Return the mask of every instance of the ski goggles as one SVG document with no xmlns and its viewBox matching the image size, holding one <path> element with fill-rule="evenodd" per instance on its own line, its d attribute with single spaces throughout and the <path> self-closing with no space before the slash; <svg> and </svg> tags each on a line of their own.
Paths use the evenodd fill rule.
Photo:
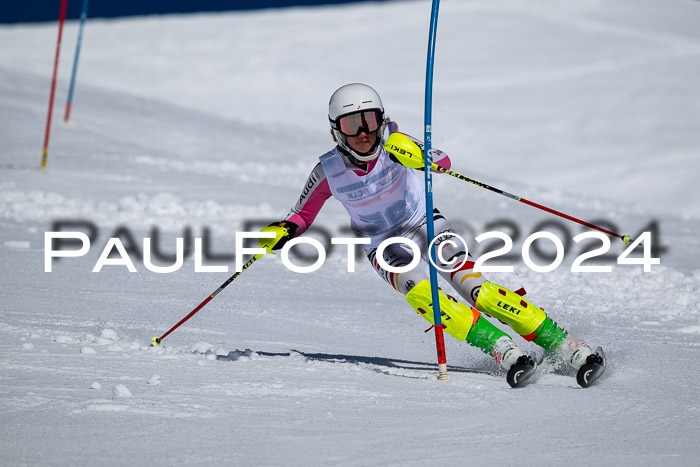
<svg viewBox="0 0 700 467">
<path fill-rule="evenodd" d="M 336 122 L 337 128 L 341 133 L 347 136 L 357 136 L 362 131 L 368 134 L 378 130 L 382 123 L 382 113 L 378 110 L 367 110 L 339 117 Z"/>
</svg>

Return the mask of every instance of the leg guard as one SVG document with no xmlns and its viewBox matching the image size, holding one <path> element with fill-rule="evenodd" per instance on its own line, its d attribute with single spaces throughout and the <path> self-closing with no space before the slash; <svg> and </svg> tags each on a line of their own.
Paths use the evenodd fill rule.
<svg viewBox="0 0 700 467">
<path fill-rule="evenodd" d="M 509 325 L 513 330 L 522 336 L 527 340 L 534 340 L 536 336 L 535 332 L 541 327 L 547 317 L 546 313 L 541 309 L 528 302 L 521 296 L 503 287 L 487 282 L 482 285 L 475 305 L 478 310 L 488 315 L 493 316 L 502 322 Z"/>
<path fill-rule="evenodd" d="M 467 307 L 439 290 L 441 318 L 445 331 L 460 341 L 466 341 L 471 345 L 479 348 L 485 353 L 494 357 L 497 363 L 505 369 L 509 369 L 516 360 L 524 354 L 512 340 L 510 336 L 485 319 L 481 318 L 480 313 L 476 309 Z M 431 289 L 429 280 L 423 280 L 408 293 L 405 298 L 417 312 L 432 324 L 434 324 Z"/>
<path fill-rule="evenodd" d="M 519 295 L 501 286 L 486 282 L 481 287 L 476 303 L 476 309 L 496 318 L 511 327 L 516 332 L 522 336 L 527 340 L 532 340 L 536 337 L 532 334 L 538 330 L 547 317 L 546 313 Z"/>
<path fill-rule="evenodd" d="M 445 331 L 460 341 L 465 341 L 472 326 L 477 320 L 479 316 L 477 312 L 453 299 L 447 297 L 443 291 L 439 289 L 439 294 L 441 318 L 442 324 Z M 423 280 L 406 294 L 406 300 L 417 312 L 432 324 L 434 325 L 431 288 L 429 280 Z"/>
<path fill-rule="evenodd" d="M 578 368 L 592 352 L 585 342 L 570 335 L 568 331 L 549 318 L 543 310 L 534 306 L 519 295 L 502 287 L 486 282 L 482 287 L 477 300 L 476 307 L 486 314 L 492 315 L 510 326 L 526 340 L 531 341 L 550 352 L 560 352 L 564 360 L 571 364 L 573 368 Z"/>
</svg>

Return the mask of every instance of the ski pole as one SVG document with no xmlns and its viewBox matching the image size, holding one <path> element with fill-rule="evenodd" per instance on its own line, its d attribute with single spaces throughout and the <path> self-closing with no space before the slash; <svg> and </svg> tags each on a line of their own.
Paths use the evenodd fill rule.
<svg viewBox="0 0 700 467">
<path fill-rule="evenodd" d="M 433 162 L 431 166 L 433 170 L 450 175 L 456 178 L 515 200 L 558 216 L 621 239 L 626 246 L 630 241 L 630 234 L 622 235 L 545 206 L 512 194 L 470 178 L 442 167 Z M 400 133 L 392 133 L 385 144 L 385 149 L 398 159 L 400 163 L 410 168 L 424 168 L 424 159 L 421 148 L 411 139 L 407 136 Z"/>
<path fill-rule="evenodd" d="M 152 346 L 161 345 L 162 340 L 188 320 L 199 311 L 234 280 L 238 277 L 251 265 L 259 258 L 264 255 L 255 255 L 247 262 L 242 266 L 241 271 L 237 272 L 230 277 L 217 289 L 186 316 L 161 336 L 160 337 L 156 336 L 152 338 Z"/>
</svg>

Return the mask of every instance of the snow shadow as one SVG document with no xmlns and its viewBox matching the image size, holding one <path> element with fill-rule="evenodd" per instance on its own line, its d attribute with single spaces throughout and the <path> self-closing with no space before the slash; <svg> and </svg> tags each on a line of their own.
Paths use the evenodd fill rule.
<svg viewBox="0 0 700 467">
<path fill-rule="evenodd" d="M 217 360 L 230 361 L 236 361 L 242 358 L 249 359 L 254 355 L 266 357 L 302 357 L 309 361 L 316 361 L 353 364 L 358 365 L 362 364 L 385 368 L 412 370 L 437 371 L 439 366 L 434 363 L 388 358 L 384 357 L 322 353 L 312 353 L 295 350 L 288 352 L 276 352 L 254 351 L 250 349 L 230 351 L 227 355 L 217 355 Z M 448 370 L 455 372 L 488 374 L 493 375 L 493 371 L 482 369 L 448 365 Z"/>
</svg>

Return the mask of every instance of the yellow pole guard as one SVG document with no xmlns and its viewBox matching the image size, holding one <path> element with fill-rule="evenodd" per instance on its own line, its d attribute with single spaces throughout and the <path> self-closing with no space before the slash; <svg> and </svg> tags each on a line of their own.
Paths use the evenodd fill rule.
<svg viewBox="0 0 700 467">
<path fill-rule="evenodd" d="M 401 133 L 396 132 L 390 134 L 384 146 L 387 151 L 395 156 L 400 162 L 404 166 L 415 169 L 424 168 L 425 164 L 424 156 L 422 151 L 418 145 L 406 135 Z"/>
</svg>

